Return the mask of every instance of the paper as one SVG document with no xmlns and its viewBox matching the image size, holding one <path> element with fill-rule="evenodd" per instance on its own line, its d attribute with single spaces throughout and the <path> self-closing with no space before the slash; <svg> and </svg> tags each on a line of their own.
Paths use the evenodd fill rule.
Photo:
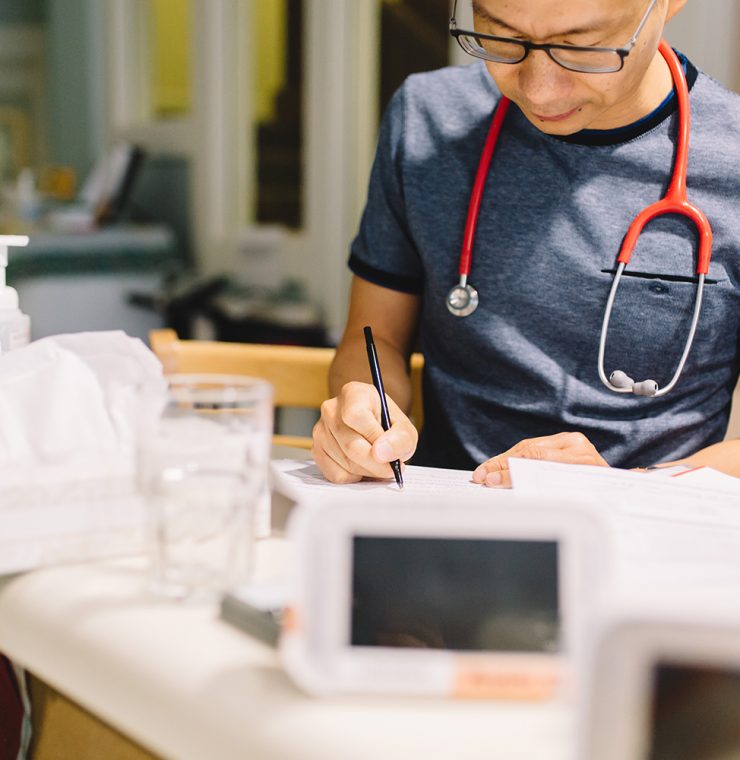
<svg viewBox="0 0 740 760">
<path fill-rule="evenodd" d="M 643 518 L 664 519 L 673 522 L 740 526 L 740 480 L 703 468 L 686 472 L 670 477 L 656 477 L 650 473 L 635 472 L 614 468 L 563 464 L 523 459 L 511 459 L 510 464 L 513 485 L 518 493 L 544 495 L 556 492 L 577 492 L 586 500 L 592 499 L 597 506 L 606 500 L 624 514 L 632 514 Z"/>
<path fill-rule="evenodd" d="M 692 587 L 730 587 L 740 585 L 740 481 L 711 472 L 693 476 L 689 471 L 677 477 L 653 477 L 649 474 L 602 467 L 571 465 L 512 458 L 510 465 L 515 490 L 519 493 L 550 498 L 556 495 L 569 497 L 588 508 L 598 511 L 612 522 L 616 556 L 616 584 L 637 590 L 652 586 L 686 590 Z"/>
<path fill-rule="evenodd" d="M 462 491 L 471 491 L 480 492 L 484 487 L 472 481 L 472 473 L 468 471 L 414 466 L 407 466 L 404 471 L 404 488 L 400 490 L 394 480 L 365 480 L 355 483 L 343 485 L 330 483 L 313 462 L 283 459 L 272 461 L 271 466 L 274 488 L 297 501 L 308 498 L 345 496 L 349 494 L 356 496 L 363 494 L 394 494 L 401 498 L 412 499 L 447 492 L 458 494 Z"/>
<path fill-rule="evenodd" d="M 709 488 L 713 490 L 719 490 L 737 493 L 740 498 L 740 478 L 736 478 L 704 466 L 687 470 L 683 472 L 678 472 L 672 476 L 679 485 L 686 486 L 690 486 L 698 488 Z"/>
</svg>

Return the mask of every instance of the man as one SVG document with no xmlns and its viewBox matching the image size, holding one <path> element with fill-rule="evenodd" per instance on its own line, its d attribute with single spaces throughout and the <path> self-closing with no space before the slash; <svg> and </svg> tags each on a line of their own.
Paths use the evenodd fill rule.
<svg viewBox="0 0 740 760">
<path fill-rule="evenodd" d="M 330 374 L 331 393 L 314 430 L 314 458 L 326 476 L 337 483 L 392 475 L 388 463 L 396 459 L 429 465 L 475 469 L 474 480 L 494 486 L 508 484 L 507 456 L 527 456 L 566 462 L 633 467 L 678 459 L 707 464 L 740 476 L 740 440 L 721 444 L 740 363 L 740 100 L 682 59 L 690 90 L 691 128 L 688 197 L 708 215 L 714 231 L 714 248 L 696 340 L 677 386 L 665 396 L 649 398 L 612 392 L 601 383 L 597 369 L 600 328 L 622 240 L 635 215 L 665 194 L 673 166 L 677 129 L 677 105 L 670 70 L 658 47 L 665 25 L 687 2 L 678 0 L 474 0 L 474 32 L 465 49 L 488 60 L 410 77 L 392 100 L 382 125 L 365 213 L 349 259 L 354 275 L 348 321 Z M 641 237 L 618 291 L 606 344 L 606 374 L 619 367 L 637 379 L 654 378 L 664 387 L 678 365 L 689 328 L 696 287 L 696 230 L 685 218 L 667 217 L 652 222 Z M 470 193 L 492 114 L 503 93 L 512 101 L 484 187 L 470 277 L 480 295 L 479 307 L 467 317 L 454 316 L 446 306 L 447 293 L 458 280 L 458 260 Z M 420 440 L 405 413 L 411 403 L 407 360 L 417 335 L 425 360 L 425 418 Z M 381 430 L 377 393 L 369 381 L 362 328 L 372 324 L 390 405 L 391 430 Z M 594 52 L 580 48 L 611 48 L 618 59 L 610 73 L 594 73 Z M 502 53 L 519 62 L 501 62 Z"/>
</svg>

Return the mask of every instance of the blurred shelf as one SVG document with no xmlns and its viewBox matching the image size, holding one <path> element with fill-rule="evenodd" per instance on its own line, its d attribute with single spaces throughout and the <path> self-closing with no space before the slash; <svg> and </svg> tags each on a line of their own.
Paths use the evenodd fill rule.
<svg viewBox="0 0 740 760">
<path fill-rule="evenodd" d="M 159 272 L 171 269 L 181 262 L 174 235 L 168 227 L 160 225 L 123 225 L 81 233 L 42 232 L 31 233 L 29 247 L 12 250 L 8 268 L 8 280 L 11 284 L 22 279 L 43 276 L 70 276 L 80 274 L 102 274 L 114 272 Z"/>
</svg>

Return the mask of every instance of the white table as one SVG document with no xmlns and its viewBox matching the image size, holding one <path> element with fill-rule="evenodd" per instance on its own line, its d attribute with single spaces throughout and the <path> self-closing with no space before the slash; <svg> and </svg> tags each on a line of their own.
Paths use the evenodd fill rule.
<svg viewBox="0 0 740 760">
<path fill-rule="evenodd" d="M 275 651 L 220 621 L 214 605 L 184 605 L 151 599 L 143 590 L 143 562 L 137 559 L 56 567 L 0 579 L 0 649 L 54 688 L 156 754 L 177 759 L 374 760 L 432 758 L 502 758 L 506 760 L 570 760 L 574 753 L 574 717 L 564 705 L 405 699 L 311 699 L 298 690 L 281 671 Z M 268 539 L 258 545 L 258 575 L 273 578 L 285 565 L 288 547 L 283 539 Z"/>
</svg>

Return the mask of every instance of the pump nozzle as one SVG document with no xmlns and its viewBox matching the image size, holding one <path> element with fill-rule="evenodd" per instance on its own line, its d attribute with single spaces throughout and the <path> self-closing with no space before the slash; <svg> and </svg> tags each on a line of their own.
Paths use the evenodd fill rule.
<svg viewBox="0 0 740 760">
<path fill-rule="evenodd" d="M 20 235 L 0 235 L 0 288 L 4 288 L 6 284 L 6 268 L 8 264 L 8 251 L 9 247 L 24 247 L 28 245 L 29 240 L 28 236 Z"/>
</svg>

